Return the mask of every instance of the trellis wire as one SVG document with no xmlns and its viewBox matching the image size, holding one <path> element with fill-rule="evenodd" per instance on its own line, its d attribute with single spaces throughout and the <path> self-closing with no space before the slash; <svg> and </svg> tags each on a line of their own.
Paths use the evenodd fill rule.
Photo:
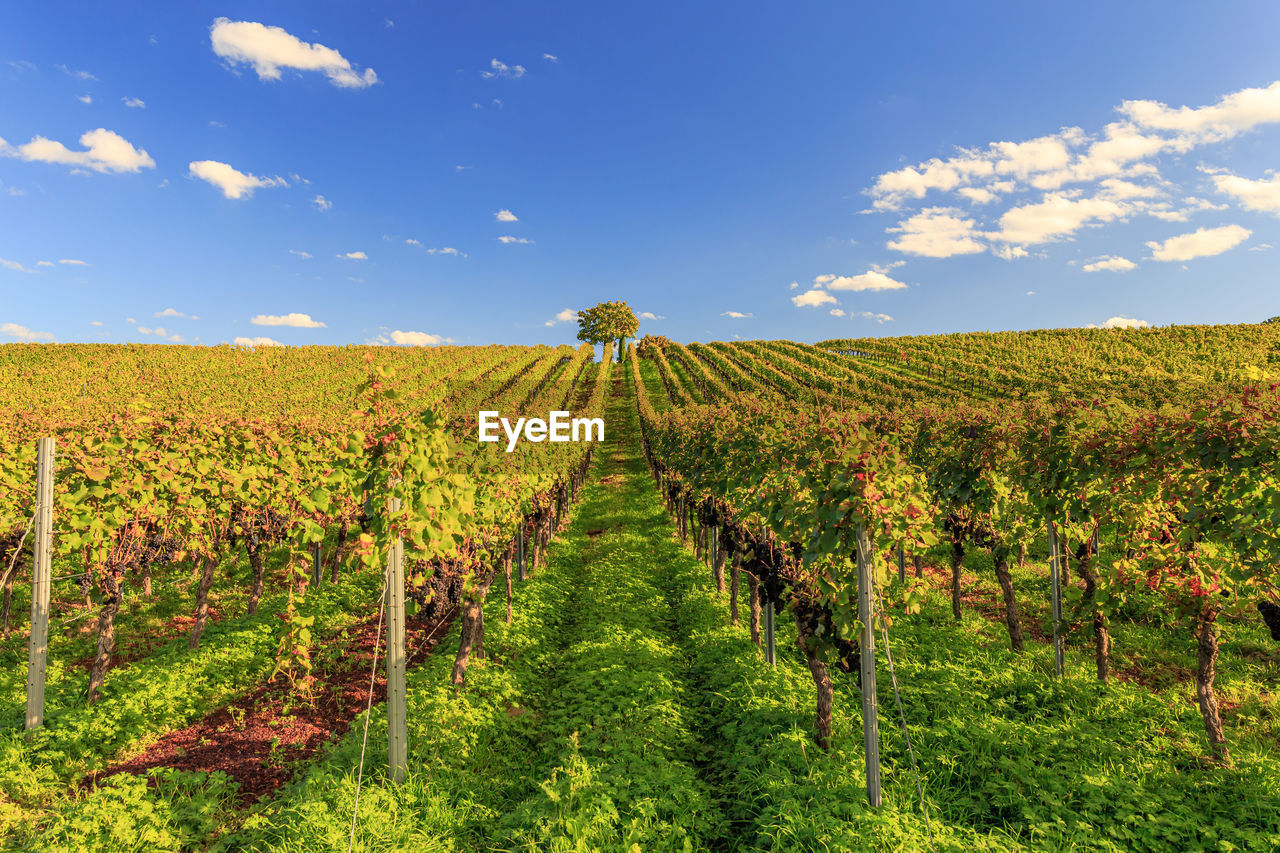
<svg viewBox="0 0 1280 853">
<path fill-rule="evenodd" d="M 877 605 L 882 615 L 881 626 L 885 654 L 890 675 L 901 726 L 907 746 L 910 758 L 927 831 L 931 851 L 935 850 L 930 819 L 926 803 L 923 793 L 923 788 L 916 758 L 905 719 L 905 714 L 899 691 L 899 687 L 890 648 L 887 629 L 883 616 L 885 610 L 878 588 L 876 594 Z"/>
<path fill-rule="evenodd" d="M 384 576 L 384 583 L 379 596 L 380 606 L 377 630 L 375 636 L 374 650 L 363 731 L 360 759 L 358 768 L 357 783 L 349 841 L 348 853 L 352 853 L 357 819 L 360 793 L 361 789 L 373 695 L 373 689 L 376 677 L 378 654 L 380 648 L 383 618 L 385 612 L 387 584 Z"/>
</svg>

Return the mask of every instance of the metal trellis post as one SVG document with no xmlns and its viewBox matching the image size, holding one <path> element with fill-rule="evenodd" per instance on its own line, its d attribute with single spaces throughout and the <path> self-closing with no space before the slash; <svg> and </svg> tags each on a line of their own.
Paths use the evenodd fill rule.
<svg viewBox="0 0 1280 853">
<path fill-rule="evenodd" d="M 32 572 L 33 578 L 25 727 L 28 731 L 43 725 L 51 584 L 52 508 L 55 438 L 39 438 L 37 449 L 37 479 Z"/>
<path fill-rule="evenodd" d="M 1050 520 L 1048 524 L 1050 553 L 1051 594 L 1053 629 L 1053 644 L 1055 663 L 1055 674 L 1060 677 L 1064 674 L 1064 655 L 1063 640 L 1060 629 L 1062 614 L 1060 561 L 1060 546 L 1054 522 Z"/>
<path fill-rule="evenodd" d="M 876 682 L 876 671 L 874 613 L 872 606 L 871 547 L 865 528 L 859 526 L 857 533 L 857 552 L 859 616 L 861 622 L 860 651 L 860 665 L 867 789 L 868 800 L 872 807 L 879 807 L 882 802 L 880 770 Z"/>
<path fill-rule="evenodd" d="M 407 728 L 406 711 L 404 581 L 403 570 L 403 539 L 397 535 L 389 551 L 387 566 L 387 699 L 389 754 L 389 771 L 392 781 L 397 784 L 403 782 L 407 769 Z M 390 498 L 389 508 L 393 513 L 400 510 L 399 498 Z"/>
</svg>

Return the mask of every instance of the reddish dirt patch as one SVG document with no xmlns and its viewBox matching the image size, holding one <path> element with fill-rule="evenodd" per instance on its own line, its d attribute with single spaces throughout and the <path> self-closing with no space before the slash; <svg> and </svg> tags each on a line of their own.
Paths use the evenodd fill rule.
<svg viewBox="0 0 1280 853">
<path fill-rule="evenodd" d="M 986 582 L 971 573 L 961 571 L 961 603 L 976 612 L 989 621 L 1005 626 L 1005 615 L 1003 595 L 998 586 Z M 940 588 L 950 599 L 951 571 L 949 566 L 935 566 L 924 564 L 923 569 L 924 578 L 934 586 Z M 1020 611 L 1020 622 L 1024 635 L 1038 642 L 1046 643 L 1051 642 L 1051 636 L 1045 634 L 1039 620 Z"/>
<path fill-rule="evenodd" d="M 1190 683 L 1195 677 L 1193 670 L 1188 666 L 1164 663 L 1144 666 L 1135 663 L 1122 668 L 1113 668 L 1112 673 L 1115 678 L 1122 681 L 1138 684 L 1154 692 L 1167 688 L 1174 684 Z"/>
<path fill-rule="evenodd" d="M 238 782 L 240 799 L 251 802 L 268 795 L 289 781 L 297 765 L 308 760 L 329 741 L 345 734 L 369 700 L 370 673 L 378 625 L 375 618 L 352 627 L 345 649 L 329 658 L 337 662 L 330 669 L 318 672 L 315 703 L 285 710 L 288 689 L 287 682 L 263 683 L 245 696 L 185 728 L 168 733 L 138 756 L 85 779 L 86 788 L 105 778 L 121 773 L 137 774 L 158 767 L 207 772 L 222 771 Z M 425 660 L 444 637 L 457 612 L 427 623 L 410 619 L 406 627 L 407 667 L 412 668 Z M 379 651 L 379 675 L 374 683 L 373 703 L 384 701 L 386 689 L 383 651 Z"/>
</svg>

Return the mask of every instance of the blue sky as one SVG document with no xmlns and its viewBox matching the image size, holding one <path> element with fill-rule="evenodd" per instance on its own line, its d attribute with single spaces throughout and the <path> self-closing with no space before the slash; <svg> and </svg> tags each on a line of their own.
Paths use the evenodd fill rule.
<svg viewBox="0 0 1280 853">
<path fill-rule="evenodd" d="M 679 3 L 63 3 L 50 1 L 0 10 L 0 340 L 340 343 L 572 343 L 577 328 L 567 312 L 608 299 L 628 299 L 647 331 L 682 340 L 833 337 L 1137 323 L 1254 322 L 1280 313 L 1276 273 L 1280 232 L 1280 6 L 1274 3 L 871 4 Z"/>
</svg>

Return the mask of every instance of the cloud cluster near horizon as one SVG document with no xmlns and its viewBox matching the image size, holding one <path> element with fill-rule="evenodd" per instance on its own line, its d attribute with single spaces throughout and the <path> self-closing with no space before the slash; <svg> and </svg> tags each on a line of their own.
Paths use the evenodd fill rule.
<svg viewBox="0 0 1280 853">
<path fill-rule="evenodd" d="M 1280 123 L 1280 80 L 1268 86 L 1238 90 L 1205 107 L 1174 107 L 1152 100 L 1126 100 L 1117 108 L 1118 118 L 1093 134 L 1075 126 L 1022 142 L 998 141 L 880 174 L 865 192 L 873 202 L 868 212 L 900 213 L 898 224 L 886 227 L 888 249 L 918 257 L 943 258 L 987 252 L 1007 260 L 1029 256 L 1035 247 L 1073 239 L 1080 231 L 1145 216 L 1171 223 L 1184 223 L 1198 213 L 1228 210 L 1232 201 L 1242 209 L 1280 214 L 1280 181 L 1272 173 L 1257 179 L 1232 174 L 1224 169 L 1200 166 L 1210 179 L 1205 189 L 1220 201 L 1187 193 L 1160 174 L 1155 160 L 1161 155 L 1176 156 L 1231 139 L 1265 125 Z M 1226 251 L 1244 241 L 1195 237 L 1196 232 L 1170 234 L 1166 242 L 1197 244 L 1197 258 Z M 951 199 L 925 203 L 932 196 L 947 196 Z M 1225 222 L 1221 229 L 1245 229 Z"/>
</svg>

